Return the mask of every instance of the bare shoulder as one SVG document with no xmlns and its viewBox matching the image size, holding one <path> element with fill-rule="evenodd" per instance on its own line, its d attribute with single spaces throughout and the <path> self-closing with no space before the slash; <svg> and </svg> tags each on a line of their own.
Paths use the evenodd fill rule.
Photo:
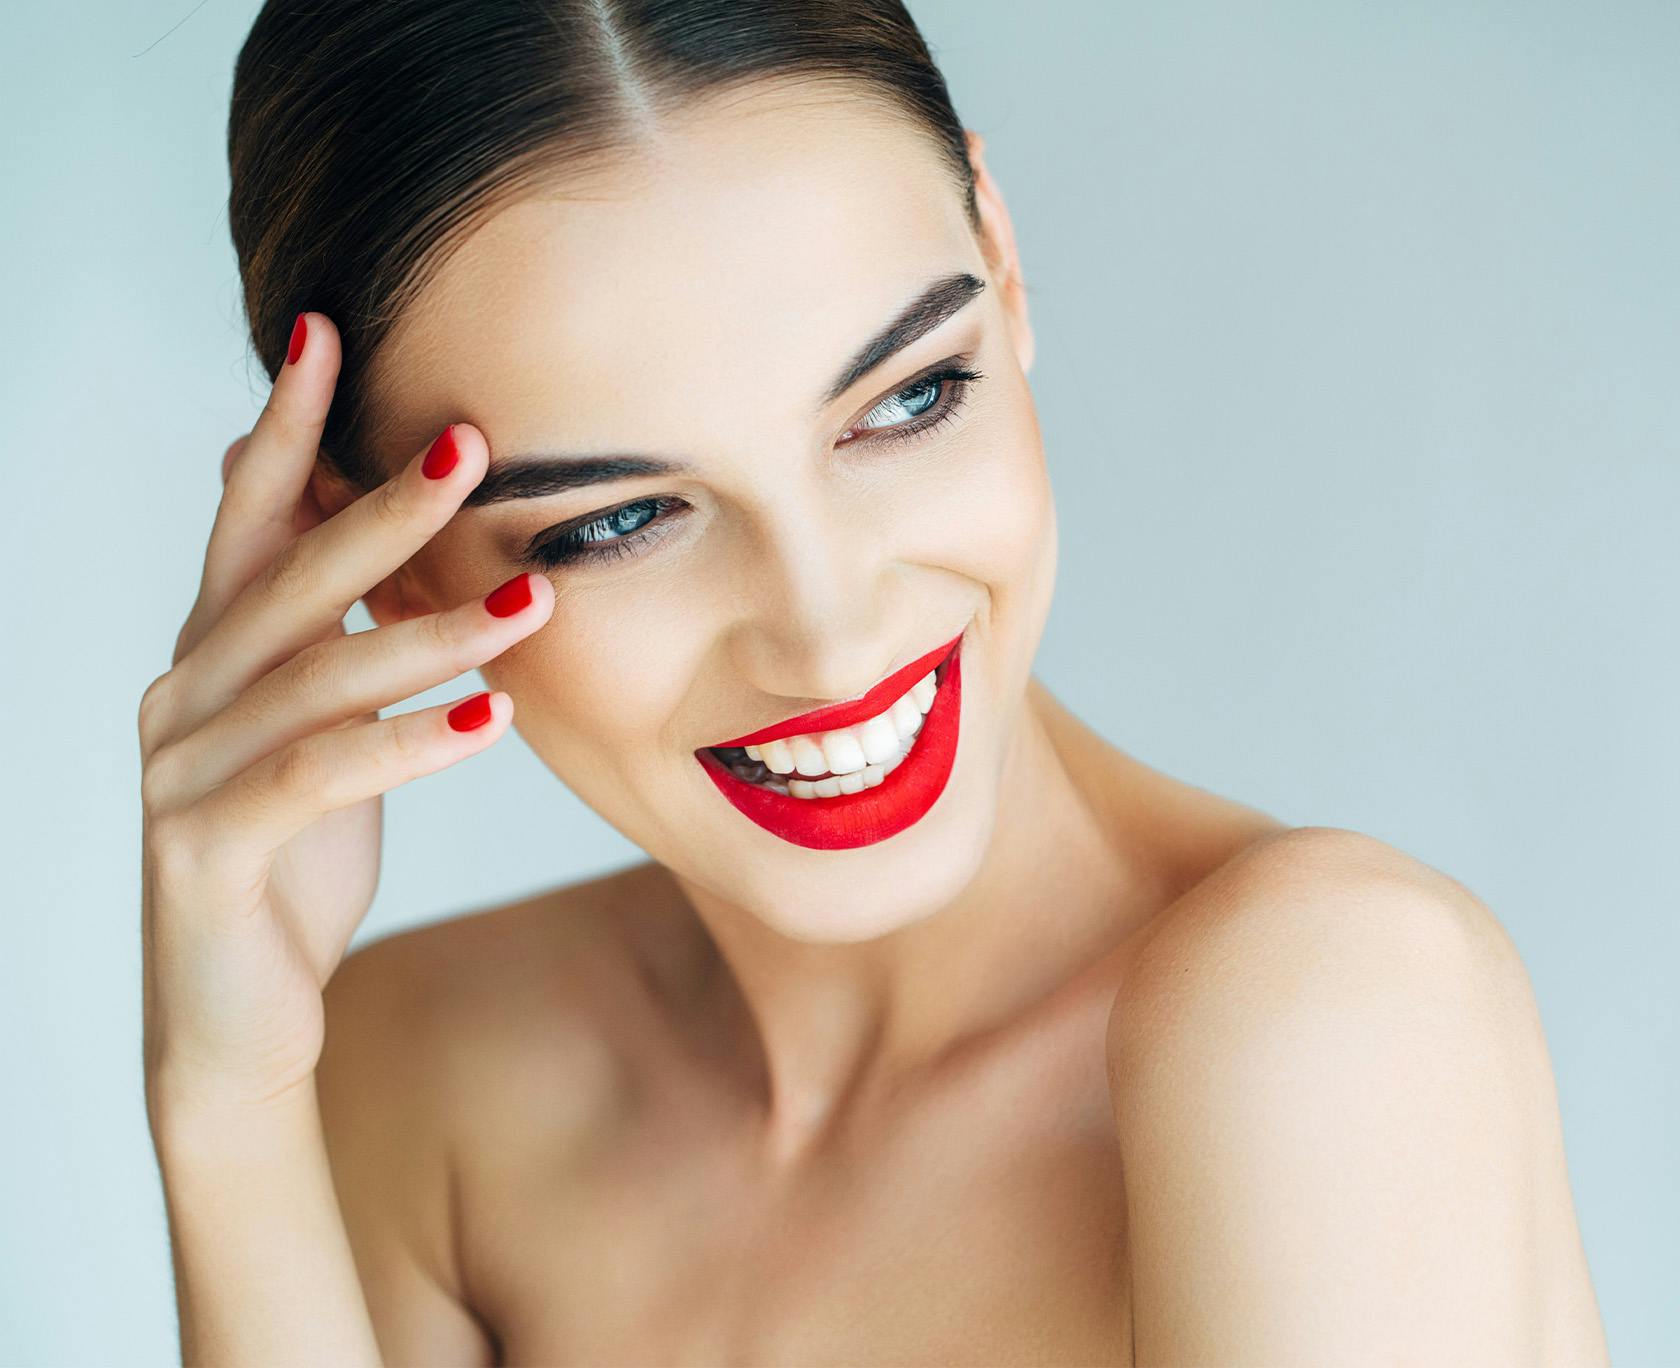
<svg viewBox="0 0 1680 1368">
<path fill-rule="evenodd" d="M 1312 826 L 1277 829 L 1245 844 L 1155 920 L 1140 940 L 1125 988 L 1116 999 L 1111 1025 L 1123 1041 L 1134 1029 L 1148 1029 L 1147 1015 L 1211 976 L 1226 1003 L 1277 1006 L 1290 1001 L 1296 989 L 1316 983 L 1322 992 L 1388 987 L 1402 990 L 1458 972 L 1483 991 L 1520 1008 L 1527 978 L 1507 931 L 1487 905 L 1461 882 L 1376 837 L 1343 828 Z"/>
<path fill-rule="evenodd" d="M 1131 1095 L 1167 1066 L 1206 1061 L 1231 1086 L 1296 1065 L 1318 1038 L 1349 1039 L 1350 1030 L 1394 1032 L 1400 1043 L 1421 1051 L 1464 1045 L 1476 1033 L 1510 1046 L 1543 1044 L 1538 1013 L 1518 951 L 1492 910 L 1462 883 L 1378 838 L 1339 827 L 1295 827 L 1268 833 L 1244 846 L 1158 916 L 1139 938 L 1109 1013 L 1108 1042 L 1111 1084 Z M 1327 1073 L 1321 1084 L 1355 1082 Z"/>
<path fill-rule="evenodd" d="M 555 1137 L 585 1136 L 621 1084 L 621 1061 L 601 1014 L 617 980 L 633 972 L 618 912 L 635 902 L 643 867 L 639 866 L 518 902 L 403 931 L 366 944 L 347 956 L 325 989 L 326 1039 L 316 1078 L 330 1160 L 359 1271 L 387 1361 L 494 1362 L 495 1347 L 461 1274 L 457 1202 L 462 1157 L 480 1130 L 502 1124 L 511 1106 L 529 1125 Z"/>
<path fill-rule="evenodd" d="M 1109 1082 L 1131 1213 L 1137 1361 L 1359 1361 L 1376 1352 L 1410 1361 L 1603 1362 L 1603 1343 L 1570 1202 L 1553 1079 L 1537 1006 L 1519 954 L 1492 909 L 1459 881 L 1376 838 L 1339 828 L 1299 827 L 1268 834 L 1243 849 L 1147 928 L 1109 1013 Z"/>
</svg>

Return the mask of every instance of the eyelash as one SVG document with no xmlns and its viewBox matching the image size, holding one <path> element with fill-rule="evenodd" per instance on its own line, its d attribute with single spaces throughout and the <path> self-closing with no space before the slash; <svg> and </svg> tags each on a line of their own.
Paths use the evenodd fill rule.
<svg viewBox="0 0 1680 1368">
<path fill-rule="evenodd" d="M 665 495 L 638 499 L 596 515 L 563 531 L 533 540 L 526 553 L 526 559 L 541 570 L 612 560 L 637 554 L 660 538 L 673 520 L 658 516 L 669 508 L 684 506 L 682 501 Z M 940 386 L 936 404 L 908 421 L 869 431 L 868 442 L 897 443 L 919 439 L 953 419 L 966 403 L 973 385 L 984 378 L 982 372 L 960 365 L 949 365 L 920 377 L 876 404 L 863 418 L 890 404 L 899 403 L 936 385 Z M 656 509 L 655 516 L 622 535 L 611 535 L 611 526 L 620 516 L 644 509 Z"/>
</svg>

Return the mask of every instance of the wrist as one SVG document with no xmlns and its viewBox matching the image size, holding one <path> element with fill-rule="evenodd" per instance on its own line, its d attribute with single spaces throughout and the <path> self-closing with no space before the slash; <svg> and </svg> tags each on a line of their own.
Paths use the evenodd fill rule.
<svg viewBox="0 0 1680 1368">
<path fill-rule="evenodd" d="M 265 1093 L 248 1092 L 227 1086 L 225 1081 L 210 1082 L 158 1075 L 147 1080 L 147 1114 L 154 1145 L 161 1162 L 246 1166 L 271 1156 L 276 1149 L 320 1138 L 320 1124 L 313 1072 L 278 1090 Z"/>
</svg>

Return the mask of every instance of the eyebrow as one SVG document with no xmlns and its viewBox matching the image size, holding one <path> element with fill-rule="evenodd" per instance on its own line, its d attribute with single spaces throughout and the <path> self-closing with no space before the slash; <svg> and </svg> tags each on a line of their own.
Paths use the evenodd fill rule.
<svg viewBox="0 0 1680 1368">
<path fill-rule="evenodd" d="M 531 451 L 493 463 L 477 487 L 466 498 L 463 506 L 474 507 L 520 499 L 543 497 L 591 485 L 639 476 L 690 472 L 693 467 L 684 461 L 633 454 L 572 454 Z M 818 408 L 827 406 L 887 360 L 948 320 L 985 289 L 985 282 L 969 272 L 957 272 L 935 279 L 884 327 L 857 350 L 825 392 Z"/>
</svg>

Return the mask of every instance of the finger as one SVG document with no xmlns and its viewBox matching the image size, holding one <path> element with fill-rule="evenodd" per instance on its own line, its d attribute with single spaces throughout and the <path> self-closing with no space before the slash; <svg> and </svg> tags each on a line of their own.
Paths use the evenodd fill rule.
<svg viewBox="0 0 1680 1368">
<path fill-rule="evenodd" d="M 269 858 L 293 837 L 323 815 L 385 793 L 411 780 L 445 768 L 487 748 L 506 731 L 513 713 L 512 699 L 503 691 L 474 694 L 462 700 L 306 736 L 258 762 L 186 810 L 184 818 L 202 829 L 218 831 L 217 851 L 243 869 Z"/>
<path fill-rule="evenodd" d="M 178 632 L 170 662 L 178 662 L 190 647 L 202 638 L 214 616 L 222 606 L 218 596 L 207 587 L 214 577 L 210 573 L 211 555 L 207 546 L 197 598 Z M 221 464 L 221 480 L 225 490 L 231 468 L 248 446 L 250 434 L 246 433 L 237 438 L 225 449 Z"/>
<path fill-rule="evenodd" d="M 166 768 L 171 775 L 153 779 L 172 788 L 171 802 L 182 805 L 278 749 L 313 732 L 346 723 L 445 682 L 492 659 L 544 625 L 554 605 L 554 586 L 543 576 L 526 571 L 482 597 L 445 611 L 405 620 L 311 645 L 269 673 L 209 720 L 152 758 L 152 766 Z"/>
<path fill-rule="evenodd" d="M 287 544 L 240 593 L 178 665 L 189 709 L 177 736 L 208 718 L 282 662 L 335 629 L 352 604 L 403 564 L 448 522 L 487 468 L 488 452 L 482 435 L 468 424 L 455 424 L 388 481 Z M 435 458 L 452 448 L 458 454 L 452 466 Z"/>
<path fill-rule="evenodd" d="M 226 485 L 231 467 L 248 444 L 250 434 L 246 433 L 233 441 L 225 451 L 221 466 L 221 479 L 224 486 Z"/>
<path fill-rule="evenodd" d="M 294 515 L 313 468 L 340 367 L 341 353 L 338 331 L 324 313 L 301 313 L 304 334 L 298 359 L 283 362 L 261 413 L 237 455 L 225 460 L 226 482 L 206 552 L 204 574 L 195 616 L 208 625 L 295 535 Z"/>
</svg>

